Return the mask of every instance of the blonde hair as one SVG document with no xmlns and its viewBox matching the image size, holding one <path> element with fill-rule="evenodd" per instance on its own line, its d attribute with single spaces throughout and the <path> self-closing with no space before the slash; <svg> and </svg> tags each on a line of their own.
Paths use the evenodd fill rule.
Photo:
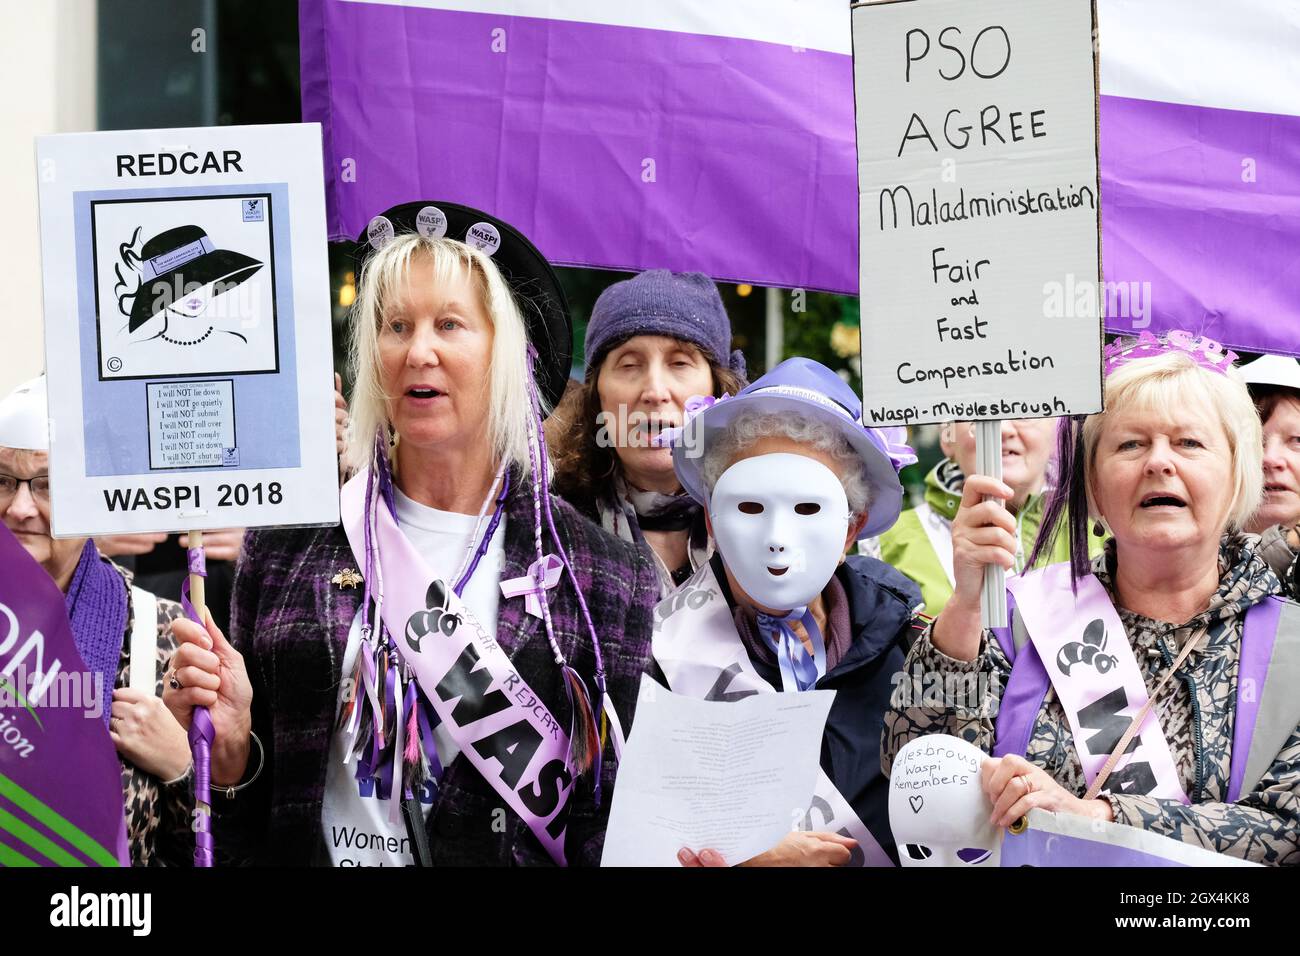
<svg viewBox="0 0 1300 956">
<path fill-rule="evenodd" d="M 457 240 L 408 234 L 392 239 L 369 257 L 362 271 L 353 312 L 349 360 L 353 378 L 347 458 L 354 471 L 370 466 L 377 429 L 390 427 L 388 404 L 392 397 L 384 393 L 378 338 L 386 310 L 408 280 L 411 263 L 415 256 L 428 256 L 433 268 L 433 282 L 437 287 L 468 274 L 494 329 L 489 376 L 488 436 L 497 462 L 529 471 L 528 434 L 532 412 L 528 392 L 529 359 L 527 330 L 520 307 L 496 264 L 485 254 Z"/>
<path fill-rule="evenodd" d="M 1199 403 L 1216 414 L 1226 436 L 1231 456 L 1232 496 L 1227 518 L 1228 530 L 1238 530 L 1245 527 L 1261 502 L 1263 490 L 1262 456 L 1263 442 L 1260 420 L 1243 378 L 1234 367 L 1221 374 L 1201 368 L 1189 355 L 1175 351 L 1155 358 L 1145 359 L 1121 366 L 1107 377 L 1105 388 L 1106 412 L 1089 415 L 1083 426 L 1084 459 L 1087 471 L 1087 487 L 1090 510 L 1096 516 L 1092 484 L 1098 442 L 1107 416 L 1121 410 L 1161 416 L 1173 408 L 1185 408 Z"/>
</svg>

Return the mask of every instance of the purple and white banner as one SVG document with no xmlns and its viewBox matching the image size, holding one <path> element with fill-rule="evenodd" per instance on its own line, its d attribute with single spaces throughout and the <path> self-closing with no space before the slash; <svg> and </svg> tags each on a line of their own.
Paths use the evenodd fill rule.
<svg viewBox="0 0 1300 956">
<path fill-rule="evenodd" d="M 1300 355 L 1300 148 L 1300 7 L 1268 0 L 1099 0 L 1101 153 L 1103 190 L 1103 249 L 1108 331 L 1184 328 L 1211 337 L 1234 349 Z"/>
<path fill-rule="evenodd" d="M 371 2 L 304 0 L 300 4 L 303 117 L 323 124 L 330 237 L 355 239 L 371 217 L 398 202 L 439 198 L 482 208 L 520 228 L 553 263 L 635 271 L 652 267 L 703 271 L 718 279 L 836 291 L 856 290 L 858 282 L 854 122 L 848 3 L 844 0 L 662 0 L 638 4 L 608 0 L 418 0 Z"/>
<path fill-rule="evenodd" d="M 1034 808 L 1027 816 L 1027 826 L 1019 833 L 1008 831 L 1003 839 L 1000 862 L 1001 867 L 1229 867 L 1258 865 L 1241 859 L 1220 854 L 1151 832 L 1113 823 L 1107 823 L 1070 814 L 1058 814 Z"/>
<path fill-rule="evenodd" d="M 852 293 L 858 292 L 857 209 L 849 3 L 839 0 L 662 0 L 648 5 L 588 0 L 304 0 L 301 5 L 303 120 L 323 123 L 330 237 L 355 238 L 372 215 L 397 202 L 438 197 L 484 207 L 520 228 L 555 263 L 636 270 L 653 267 L 704 270 L 718 279 Z M 1104 297 L 1110 331 L 1191 329 L 1241 351 L 1300 352 L 1300 83 L 1300 16 L 1293 4 L 1262 0 L 1098 0 Z"/>
<path fill-rule="evenodd" d="M 88 673 L 75 647 L 62 593 L 7 529 L 0 526 L 0 693 L 0 866 L 104 866 L 129 865 L 120 764 L 102 718 L 101 677 Z"/>
</svg>

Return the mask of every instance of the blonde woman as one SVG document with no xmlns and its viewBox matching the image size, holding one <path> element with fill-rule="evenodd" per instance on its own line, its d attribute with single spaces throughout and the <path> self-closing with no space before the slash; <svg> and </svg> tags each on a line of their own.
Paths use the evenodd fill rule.
<svg viewBox="0 0 1300 956">
<path fill-rule="evenodd" d="M 216 831 L 220 855 L 224 836 L 233 857 L 254 862 L 348 865 L 593 863 L 599 861 L 620 736 L 632 715 L 639 677 L 649 657 L 650 614 L 659 586 L 648 556 L 603 533 L 550 494 L 540 415 L 564 386 L 571 338 L 563 296 L 548 264 L 522 234 L 486 213 L 448 203 L 410 203 L 372 219 L 354 322 L 352 359 L 355 381 L 349 447 L 357 474 L 342 490 L 343 527 L 250 533 L 237 572 L 231 638 L 180 623 L 179 704 L 209 706 L 217 733 L 212 772 L 215 784 L 236 787 Z"/>
<path fill-rule="evenodd" d="M 1012 490 L 991 478 L 970 478 L 953 529 L 956 586 L 953 599 L 909 653 L 908 670 L 942 673 L 954 694 L 939 706 L 906 684 L 898 686 L 885 721 L 882 759 L 887 770 L 902 744 L 921 734 L 946 733 L 966 739 L 995 756 L 982 767 L 983 784 L 998 825 L 1007 826 L 1034 807 L 1139 827 L 1221 853 L 1269 864 L 1300 864 L 1300 715 L 1294 690 L 1300 653 L 1300 606 L 1278 598 L 1279 580 L 1258 552 L 1258 537 L 1243 532 L 1260 501 L 1262 480 L 1260 423 L 1240 375 L 1216 343 L 1175 332 L 1107 348 L 1106 410 L 1067 430 L 1061 442 L 1062 479 L 1046 518 L 1068 517 L 1071 561 L 1011 579 L 1012 627 L 991 633 L 980 628 L 979 588 L 986 564 L 1013 565 L 1015 546 L 1012 516 L 982 495 L 1008 499 Z M 1083 544 L 1092 521 L 1113 535 L 1103 554 L 1089 563 Z M 962 686 L 979 688 L 970 698 L 957 692 Z"/>
</svg>

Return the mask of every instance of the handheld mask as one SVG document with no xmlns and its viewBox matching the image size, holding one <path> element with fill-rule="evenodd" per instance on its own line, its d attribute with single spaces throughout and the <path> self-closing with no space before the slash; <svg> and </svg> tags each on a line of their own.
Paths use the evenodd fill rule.
<svg viewBox="0 0 1300 956">
<path fill-rule="evenodd" d="M 935 734 L 912 739 L 898 751 L 890 776 L 889 820 L 903 866 L 998 867 L 1003 832 L 988 820 L 993 808 L 983 791 L 980 780 L 980 767 L 988 756 L 968 742 L 949 735 Z"/>
<path fill-rule="evenodd" d="M 752 599 L 767 607 L 784 610 L 807 605 L 826 587 L 843 554 L 851 515 L 840 479 L 822 463 L 799 454 L 775 453 L 745 459 L 730 466 L 717 481 L 710 499 L 710 514 L 715 541 L 729 570 Z"/>
</svg>

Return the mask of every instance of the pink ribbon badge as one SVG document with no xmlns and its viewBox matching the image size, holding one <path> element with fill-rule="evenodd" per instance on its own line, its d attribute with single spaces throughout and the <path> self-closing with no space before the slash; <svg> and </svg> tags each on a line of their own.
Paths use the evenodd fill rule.
<svg viewBox="0 0 1300 956">
<path fill-rule="evenodd" d="M 542 618 L 541 598 L 543 591 L 552 589 L 558 585 L 564 568 L 562 561 L 555 554 L 547 554 L 530 566 L 526 575 L 502 582 L 499 587 L 506 598 L 525 596 L 527 613 Z"/>
</svg>

